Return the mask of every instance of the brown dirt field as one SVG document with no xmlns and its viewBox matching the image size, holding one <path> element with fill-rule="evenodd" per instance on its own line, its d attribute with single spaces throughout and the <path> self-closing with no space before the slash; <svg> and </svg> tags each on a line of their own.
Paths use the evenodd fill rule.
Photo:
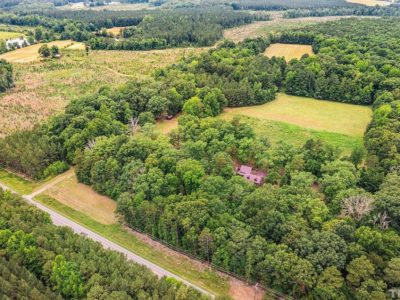
<svg viewBox="0 0 400 300">
<path fill-rule="evenodd" d="M 4 59 L 12 63 L 28 63 L 33 62 L 39 59 L 40 57 L 38 52 L 39 48 L 44 44 L 40 43 L 34 45 L 19 49 L 5 53 L 0 55 L 0 59 Z M 67 48 L 72 46 L 79 49 L 84 49 L 84 45 L 81 43 L 77 43 L 70 40 L 65 41 L 57 41 L 48 43 L 49 47 L 55 45 L 61 48 Z"/>
<path fill-rule="evenodd" d="M 68 206 L 81 212 L 101 223 L 106 225 L 115 224 L 117 219 L 114 213 L 116 209 L 116 202 L 107 197 L 101 195 L 96 192 L 90 187 L 80 183 L 78 183 L 76 176 L 73 176 L 64 180 L 47 190 L 45 194 Z"/>
<path fill-rule="evenodd" d="M 313 55 L 314 54 L 312 48 L 313 47 L 309 45 L 287 44 L 276 43 L 269 46 L 263 54 L 270 58 L 274 56 L 279 57 L 284 57 L 287 62 L 288 62 L 293 59 L 299 59 L 305 54 Z"/>
</svg>

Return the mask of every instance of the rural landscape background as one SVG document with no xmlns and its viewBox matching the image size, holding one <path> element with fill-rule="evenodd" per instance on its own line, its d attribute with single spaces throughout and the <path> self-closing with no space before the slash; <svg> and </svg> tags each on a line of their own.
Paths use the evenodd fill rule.
<svg viewBox="0 0 400 300">
<path fill-rule="evenodd" d="M 211 0 L 7 0 L 0 3 L 0 299 L 351 299 L 360 300 L 393 299 L 400 284 L 400 2 L 384 0 L 239 0 L 233 1 Z"/>
</svg>

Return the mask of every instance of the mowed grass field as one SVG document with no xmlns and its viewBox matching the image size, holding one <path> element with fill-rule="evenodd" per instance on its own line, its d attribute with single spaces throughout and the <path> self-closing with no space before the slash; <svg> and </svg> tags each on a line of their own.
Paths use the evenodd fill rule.
<svg viewBox="0 0 400 300">
<path fill-rule="evenodd" d="M 320 100 L 302 97 L 292 96 L 281 93 L 278 95 L 276 100 L 262 105 L 236 108 L 227 108 L 220 117 L 227 119 L 231 119 L 237 115 L 242 115 L 259 119 L 260 120 L 268 120 L 284 122 L 302 127 L 307 129 L 344 134 L 349 136 L 362 137 L 366 128 L 372 117 L 372 111 L 370 107 L 329 101 Z"/>
<path fill-rule="evenodd" d="M 264 53 L 267 57 L 272 58 L 273 56 L 280 57 L 284 57 L 287 62 L 288 62 L 293 59 L 300 59 L 304 54 L 312 55 L 314 54 L 312 48 L 312 46 L 308 45 L 290 44 L 274 43 L 276 44 L 271 44 L 266 50 Z"/>
<path fill-rule="evenodd" d="M 20 32 L 1 31 L 0 32 L 0 40 L 5 40 L 17 38 L 25 36 L 24 35 L 24 34 Z"/>
<path fill-rule="evenodd" d="M 323 22 L 331 21 L 353 17 L 351 16 L 337 16 L 315 17 L 310 17 L 291 19 L 282 19 L 282 12 L 271 12 L 272 20 L 268 21 L 261 21 L 225 30 L 224 33 L 224 38 L 238 42 L 242 41 L 247 38 L 253 38 L 267 36 L 270 34 L 280 32 L 285 30 L 301 28 Z"/>
<path fill-rule="evenodd" d="M 117 223 L 117 219 L 115 215 L 116 206 L 116 202 L 107 197 L 101 195 L 96 192 L 89 186 L 79 183 L 75 175 L 72 177 L 67 178 L 44 192 L 45 194 L 55 199 L 61 203 L 85 214 L 101 224 L 108 225 Z"/>
<path fill-rule="evenodd" d="M 251 106 L 236 108 L 228 108 L 218 117 L 225 120 L 230 120 L 236 116 L 240 116 L 248 123 L 252 126 L 257 134 L 266 137 L 273 145 L 280 141 L 284 141 L 295 146 L 302 146 L 309 138 L 318 139 L 337 148 L 344 154 L 349 154 L 356 147 L 363 147 L 363 135 L 366 128 L 371 119 L 372 111 L 370 107 L 347 104 L 341 103 L 287 95 L 282 93 L 278 95 L 277 99 L 271 102 L 257 106 Z M 164 134 L 168 134 L 174 129 L 178 127 L 178 120 L 175 118 L 169 121 L 165 120 L 156 124 L 157 128 Z"/>
<path fill-rule="evenodd" d="M 63 58 L 52 60 L 38 60 L 28 63 L 13 63 L 16 87 L 0 96 L 0 137 L 18 129 L 29 128 L 55 114 L 63 110 L 66 104 L 73 99 L 96 92 L 103 85 L 117 86 L 133 78 L 143 79 L 147 77 L 158 68 L 167 66 L 176 62 L 184 55 L 192 53 L 198 54 L 207 48 L 188 48 L 159 50 L 142 52 L 128 51 L 90 51 L 88 56 L 83 50 L 73 50 L 74 44 L 66 49 L 62 49 Z"/>
<path fill-rule="evenodd" d="M 110 28 L 106 30 L 106 31 L 114 36 L 120 36 L 121 32 L 121 30 L 127 28 L 125 27 L 112 27 L 114 28 Z"/>
<path fill-rule="evenodd" d="M 371 0 L 345 0 L 350 3 L 360 4 L 368 6 L 387 6 L 391 4 L 392 3 L 391 1 L 387 1 Z"/>
<path fill-rule="evenodd" d="M 0 59 L 4 59 L 12 63 L 28 63 L 33 62 L 40 59 L 39 52 L 38 54 L 39 48 L 44 44 L 42 43 L 37 44 L 12 51 L 0 55 Z M 53 46 L 57 46 L 62 49 L 65 48 L 72 47 L 76 50 L 84 50 L 85 48 L 84 44 L 75 42 L 68 40 L 64 41 L 57 41 L 48 43 L 49 47 Z"/>
</svg>

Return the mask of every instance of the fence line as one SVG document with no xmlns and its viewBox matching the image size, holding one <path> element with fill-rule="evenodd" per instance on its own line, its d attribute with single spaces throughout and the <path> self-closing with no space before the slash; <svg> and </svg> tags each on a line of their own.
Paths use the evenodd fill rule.
<svg viewBox="0 0 400 300">
<path fill-rule="evenodd" d="M 267 295 L 288 300 L 293 300 L 294 298 L 267 287 L 263 285 L 256 281 L 250 280 L 247 278 L 237 274 L 231 272 L 226 270 L 219 266 L 209 262 L 200 257 L 188 252 L 181 249 L 174 245 L 169 244 L 169 243 L 159 239 L 138 228 L 125 225 L 130 229 L 144 235 L 153 240 L 181 254 L 203 263 L 208 265 L 210 267 L 215 270 L 242 281 L 250 285 L 255 285 L 260 288 L 264 290 Z"/>
</svg>

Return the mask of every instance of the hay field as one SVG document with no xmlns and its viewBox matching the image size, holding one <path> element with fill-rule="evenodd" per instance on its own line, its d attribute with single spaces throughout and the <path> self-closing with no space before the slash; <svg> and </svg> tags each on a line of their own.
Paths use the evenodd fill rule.
<svg viewBox="0 0 400 300">
<path fill-rule="evenodd" d="M 44 44 L 42 43 L 37 44 L 12 51 L 0 55 L 0 59 L 4 59 L 12 63 L 28 63 L 33 62 L 39 59 L 40 57 L 38 52 L 39 48 Z M 48 43 L 49 47 L 55 45 L 62 49 L 67 48 L 73 46 L 79 49 L 84 49 L 84 45 L 82 43 L 78 43 L 68 40 L 64 41 L 57 41 Z"/>
<path fill-rule="evenodd" d="M 17 38 L 25 36 L 23 35 L 25 34 L 18 32 L 1 31 L 0 32 L 0 40 L 4 40 L 13 39 Z"/>
<path fill-rule="evenodd" d="M 287 62 L 288 62 L 293 59 L 299 59 L 305 54 L 312 55 L 314 54 L 312 48 L 313 47 L 309 45 L 291 44 L 287 44 L 275 43 L 277 44 L 272 44 L 268 47 L 264 53 L 264 55 L 270 58 L 274 56 L 279 57 L 284 57 Z"/>
<path fill-rule="evenodd" d="M 315 17 L 310 17 L 291 19 L 283 19 L 281 14 L 277 13 L 273 14 L 273 19 L 269 21 L 261 21 L 233 28 L 228 29 L 224 31 L 224 38 L 238 42 L 242 41 L 247 38 L 265 37 L 272 33 L 280 32 L 286 30 L 302 28 L 306 26 L 312 25 L 323 22 L 333 21 L 341 19 L 355 17 L 353 16 L 337 16 Z M 356 17 L 359 18 L 365 18 L 364 16 L 362 17 Z"/>
<path fill-rule="evenodd" d="M 0 95 L 0 137 L 19 129 L 25 129 L 33 127 L 37 123 L 41 123 L 50 116 L 62 111 L 66 104 L 72 99 L 96 92 L 102 85 L 117 86 L 133 78 L 143 79 L 150 75 L 155 69 L 167 66 L 176 62 L 184 55 L 192 53 L 198 54 L 207 49 L 191 48 L 159 50 L 143 52 L 127 51 L 90 51 L 88 56 L 82 51 L 73 51 L 68 48 L 62 50 L 62 59 L 52 60 L 36 61 L 29 63 L 13 63 L 16 87 L 4 94 Z"/>
<path fill-rule="evenodd" d="M 371 0 L 346 0 L 347 2 L 356 4 L 360 4 L 368 6 L 387 6 L 393 3 L 390 1 Z"/>
<path fill-rule="evenodd" d="M 112 27 L 114 28 L 110 28 L 106 30 L 106 31 L 114 36 L 120 36 L 121 34 L 121 30 L 127 28 L 125 27 Z"/>
<path fill-rule="evenodd" d="M 62 181 L 44 192 L 47 195 L 55 199 L 65 205 L 81 212 L 87 215 L 101 224 L 108 225 L 118 223 L 114 212 L 116 209 L 116 202 L 107 197 L 101 195 L 96 192 L 90 187 L 84 184 L 78 183 L 76 176 L 73 176 Z"/>
<path fill-rule="evenodd" d="M 236 108 L 227 108 L 220 117 L 227 119 L 231 119 L 236 115 L 242 115 L 264 120 L 278 121 L 295 125 L 308 129 L 342 134 L 350 136 L 362 137 L 366 128 L 372 117 L 372 111 L 370 107 L 314 99 L 302 97 L 292 96 L 281 93 L 274 101 L 261 105 Z"/>
</svg>

